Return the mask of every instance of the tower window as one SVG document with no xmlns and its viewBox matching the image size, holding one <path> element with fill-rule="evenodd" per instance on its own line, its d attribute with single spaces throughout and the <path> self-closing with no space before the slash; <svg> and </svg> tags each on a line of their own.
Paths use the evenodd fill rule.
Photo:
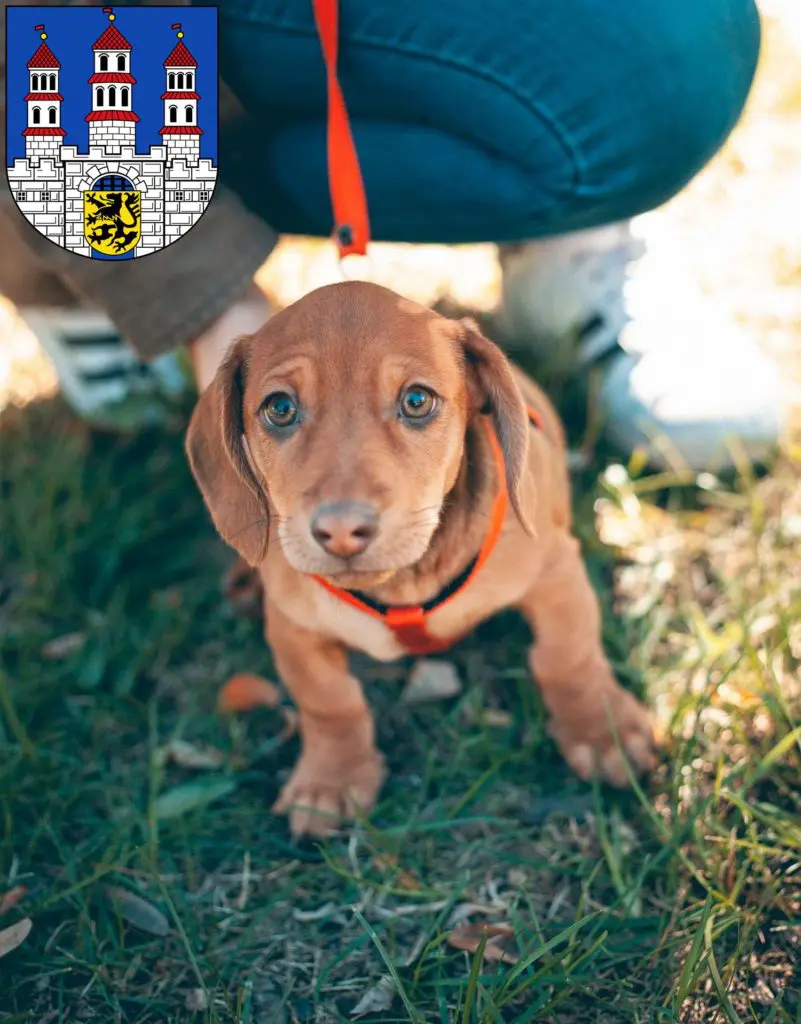
<svg viewBox="0 0 801 1024">
<path fill-rule="evenodd" d="M 184 201 L 185 195 L 184 190 L 176 190 L 174 193 L 174 197 L 175 201 L 180 202 Z"/>
<path fill-rule="evenodd" d="M 116 106 L 116 86 L 110 86 L 108 93 L 108 106 Z"/>
<path fill-rule="evenodd" d="M 104 105 L 104 91 L 100 86 L 96 90 L 96 105 L 99 107 Z"/>
<path fill-rule="evenodd" d="M 51 199 L 51 192 L 47 191 L 43 191 L 41 194 L 41 200 L 44 202 L 49 202 Z"/>
<path fill-rule="evenodd" d="M 55 91 L 56 87 L 56 77 L 53 73 L 49 77 L 49 87 L 51 91 Z"/>
<path fill-rule="evenodd" d="M 186 123 L 192 123 L 193 117 L 193 109 L 191 105 L 187 105 L 185 108 L 185 115 Z"/>
<path fill-rule="evenodd" d="M 101 72 L 108 71 L 108 55 L 102 54 L 99 59 L 99 68 Z"/>
<path fill-rule="evenodd" d="M 125 56 L 121 53 L 117 58 L 117 70 L 123 73 L 126 69 L 125 60 Z"/>
<path fill-rule="evenodd" d="M 32 83 L 31 85 L 32 91 L 38 91 L 39 87 L 39 76 L 35 73 L 32 77 Z"/>
<path fill-rule="evenodd" d="M 173 123 L 177 122 L 177 106 L 169 106 L 169 122 Z"/>
<path fill-rule="evenodd" d="M 32 111 L 32 118 L 33 124 L 41 124 L 41 111 L 39 107 L 34 107 Z"/>
<path fill-rule="evenodd" d="M 48 113 L 49 120 L 49 124 L 55 125 L 57 121 L 57 113 L 55 107 L 51 106 Z"/>
<path fill-rule="evenodd" d="M 18 202 L 25 202 L 27 199 L 27 192 L 21 191 L 16 194 L 16 198 Z"/>
<path fill-rule="evenodd" d="M 121 89 L 121 106 L 127 107 L 129 103 L 129 90 L 126 86 Z"/>
<path fill-rule="evenodd" d="M 184 77 L 183 73 L 178 73 L 177 78 L 177 84 L 179 89 L 182 89 L 184 86 Z"/>
<path fill-rule="evenodd" d="M 175 73 L 170 73 L 168 77 L 168 88 L 171 90 L 175 89 Z"/>
<path fill-rule="evenodd" d="M 199 193 L 199 202 L 208 202 L 210 198 L 210 192 L 207 190 L 201 190 Z"/>
<path fill-rule="evenodd" d="M 186 88 L 191 90 L 193 87 L 193 77 L 192 73 L 186 73 Z"/>
</svg>

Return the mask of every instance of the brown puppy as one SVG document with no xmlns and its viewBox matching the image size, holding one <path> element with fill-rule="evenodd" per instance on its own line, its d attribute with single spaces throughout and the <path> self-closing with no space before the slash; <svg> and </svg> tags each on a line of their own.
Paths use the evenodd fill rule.
<svg viewBox="0 0 801 1024">
<path fill-rule="evenodd" d="M 452 321 L 378 286 L 355 282 L 318 289 L 275 316 L 256 334 L 238 341 L 196 407 L 186 440 L 191 465 L 219 533 L 261 574 L 265 586 L 266 633 L 278 671 L 299 707 L 303 753 L 275 808 L 289 813 L 292 832 L 324 834 L 341 817 L 373 805 L 383 779 L 383 761 L 375 746 L 373 722 L 358 680 L 348 671 L 348 647 L 384 661 L 456 639 L 502 608 L 517 607 L 536 631 L 529 662 L 551 715 L 551 730 L 569 764 L 585 779 L 595 771 L 614 784 L 626 784 L 621 746 L 637 772 L 654 764 L 653 733 L 647 711 L 615 681 L 601 645 L 598 606 L 570 528 L 570 501 L 562 427 L 546 396 L 471 325 Z M 394 629 L 385 615 L 429 602 L 423 634 Z M 495 544 L 489 536 L 494 518 L 500 531 Z"/>
</svg>

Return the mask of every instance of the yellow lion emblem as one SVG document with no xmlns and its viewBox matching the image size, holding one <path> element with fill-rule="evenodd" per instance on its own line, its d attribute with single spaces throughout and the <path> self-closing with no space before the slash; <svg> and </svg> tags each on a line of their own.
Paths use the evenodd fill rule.
<svg viewBox="0 0 801 1024">
<path fill-rule="evenodd" d="M 104 191 L 87 190 L 83 193 L 84 201 L 84 236 L 89 245 L 96 251 L 105 255 L 122 255 L 134 249 L 141 237 L 141 193 L 136 190 Z"/>
</svg>

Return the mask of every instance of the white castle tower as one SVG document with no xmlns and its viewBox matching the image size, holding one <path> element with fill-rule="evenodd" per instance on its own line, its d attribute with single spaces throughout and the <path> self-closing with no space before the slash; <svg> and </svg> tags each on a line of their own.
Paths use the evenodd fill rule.
<svg viewBox="0 0 801 1024">
<path fill-rule="evenodd" d="M 35 28 L 40 32 L 42 42 L 27 64 L 29 75 L 29 91 L 24 99 L 27 105 L 27 126 L 23 133 L 25 140 L 26 158 L 36 162 L 43 158 L 58 161 L 65 130 L 61 126 L 61 105 L 63 98 L 59 91 L 60 63 L 46 44 L 47 35 L 42 24 Z"/>
<path fill-rule="evenodd" d="M 197 123 L 197 103 L 200 97 L 196 90 L 196 76 L 197 62 L 184 43 L 180 24 L 176 24 L 178 42 L 165 61 L 166 89 L 161 98 L 164 103 L 164 126 L 160 131 L 167 149 L 168 159 L 183 158 L 188 165 L 198 163 L 200 156 L 200 137 L 203 133 Z"/>
<path fill-rule="evenodd" d="M 94 72 L 89 80 L 92 90 L 92 109 L 85 119 L 89 124 L 89 148 L 100 147 L 111 153 L 120 153 L 122 147 L 136 148 L 136 123 L 140 120 L 132 108 L 132 88 L 135 83 L 130 67 L 132 46 L 113 23 L 115 16 L 111 8 L 102 8 L 111 23 L 93 45 L 94 63 Z"/>
</svg>

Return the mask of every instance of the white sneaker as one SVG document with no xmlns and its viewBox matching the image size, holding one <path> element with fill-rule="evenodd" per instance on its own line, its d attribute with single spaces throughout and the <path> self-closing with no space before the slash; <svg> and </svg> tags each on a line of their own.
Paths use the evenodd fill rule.
<svg viewBox="0 0 801 1024">
<path fill-rule="evenodd" d="M 100 426 L 115 428 L 128 428 L 159 422 L 165 414 L 164 397 L 175 397 L 187 390 L 188 378 L 176 353 L 169 353 L 148 364 L 141 363 L 119 336 L 112 322 L 103 313 L 84 309 L 29 308 L 19 309 L 19 315 L 36 337 L 55 366 L 62 396 L 77 415 Z"/>
<path fill-rule="evenodd" d="M 554 367 L 578 370 L 600 364 L 603 376 L 599 399 L 607 436 L 621 450 L 646 449 L 651 463 L 661 468 L 719 471 L 734 465 L 733 444 L 753 462 L 765 461 L 777 444 L 783 425 L 783 396 L 778 366 L 732 322 L 725 319 L 671 260 L 661 263 L 632 233 L 629 222 L 500 250 L 503 273 L 502 329 Z"/>
</svg>

